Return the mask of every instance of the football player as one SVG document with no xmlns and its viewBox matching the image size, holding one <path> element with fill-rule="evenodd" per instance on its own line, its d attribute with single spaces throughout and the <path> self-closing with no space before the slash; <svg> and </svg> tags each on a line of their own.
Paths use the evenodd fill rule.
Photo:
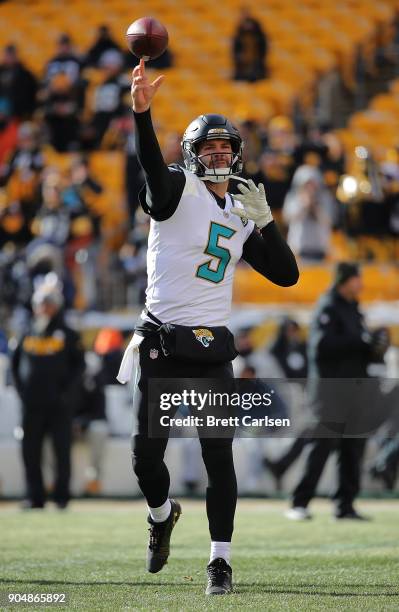
<svg viewBox="0 0 399 612">
<path fill-rule="evenodd" d="M 151 84 L 142 59 L 133 72 L 131 94 L 136 127 L 135 137 L 138 155 L 147 182 L 139 197 L 142 207 L 151 217 L 147 262 L 148 279 L 146 304 L 130 348 L 139 346 L 138 391 L 139 395 L 138 432 L 133 441 L 133 464 L 139 485 L 147 501 L 149 512 L 150 537 L 146 565 L 150 572 L 159 572 L 168 559 L 171 532 L 181 513 L 180 504 L 168 497 L 170 480 L 164 457 L 167 439 L 150 437 L 148 433 L 147 384 L 150 378 L 217 378 L 229 380 L 233 377 L 231 361 L 213 364 L 190 362 L 164 355 L 157 331 L 161 323 L 198 327 L 226 326 L 230 316 L 234 270 L 241 257 L 263 276 L 279 286 L 291 286 L 297 282 L 299 273 L 294 256 L 276 227 L 261 184 L 258 189 L 252 182 L 238 184 L 241 195 L 233 196 L 227 192 L 229 181 L 241 173 L 243 143 L 239 132 L 226 117 L 216 114 L 201 115 L 188 126 L 181 141 L 185 168 L 165 165 L 152 123 L 150 108 L 153 99 L 163 80 L 161 75 Z M 206 504 L 211 540 L 210 560 L 207 567 L 208 583 L 206 594 L 224 594 L 232 591 L 232 570 L 230 564 L 230 551 L 237 492 L 232 450 L 232 437 L 205 437 L 200 434 L 202 454 L 208 477 Z M 128 357 L 122 362 L 120 380 L 129 378 L 123 371 Z"/>
</svg>

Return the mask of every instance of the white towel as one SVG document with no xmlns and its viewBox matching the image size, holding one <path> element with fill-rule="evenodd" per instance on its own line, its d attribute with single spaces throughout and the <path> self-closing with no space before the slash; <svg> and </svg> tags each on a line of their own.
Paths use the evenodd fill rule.
<svg viewBox="0 0 399 612">
<path fill-rule="evenodd" d="M 141 343 L 144 339 L 144 337 L 136 333 L 135 332 L 124 353 L 119 370 L 117 377 L 117 379 L 120 383 L 125 384 L 131 380 L 134 374 L 137 370 L 138 365 L 139 361 L 139 347 Z"/>
</svg>

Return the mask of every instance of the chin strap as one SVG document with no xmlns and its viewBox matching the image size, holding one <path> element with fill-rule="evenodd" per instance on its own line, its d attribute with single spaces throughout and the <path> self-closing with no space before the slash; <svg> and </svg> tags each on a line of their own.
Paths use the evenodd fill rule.
<svg viewBox="0 0 399 612">
<path fill-rule="evenodd" d="M 229 174 L 230 169 L 226 168 L 220 168 L 219 171 L 221 170 L 224 172 L 216 175 L 212 173 L 213 174 L 206 174 L 203 176 L 198 177 L 200 180 L 215 183 L 219 183 L 228 181 L 233 175 Z"/>
</svg>

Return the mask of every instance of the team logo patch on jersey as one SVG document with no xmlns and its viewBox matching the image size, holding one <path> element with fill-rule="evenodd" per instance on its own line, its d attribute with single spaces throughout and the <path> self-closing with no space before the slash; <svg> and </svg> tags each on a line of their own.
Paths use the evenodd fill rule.
<svg viewBox="0 0 399 612">
<path fill-rule="evenodd" d="M 242 217 L 240 218 L 242 223 L 244 227 L 246 227 L 248 223 L 248 218 L 244 217 L 243 219 Z"/>
<path fill-rule="evenodd" d="M 214 337 L 211 331 L 207 329 L 203 328 L 200 329 L 192 330 L 195 336 L 196 340 L 198 340 L 205 348 L 209 347 L 210 343 L 214 340 Z"/>
<path fill-rule="evenodd" d="M 153 348 L 154 349 L 150 349 L 149 355 L 151 359 L 155 359 L 158 358 L 159 351 L 158 350 Z"/>
</svg>

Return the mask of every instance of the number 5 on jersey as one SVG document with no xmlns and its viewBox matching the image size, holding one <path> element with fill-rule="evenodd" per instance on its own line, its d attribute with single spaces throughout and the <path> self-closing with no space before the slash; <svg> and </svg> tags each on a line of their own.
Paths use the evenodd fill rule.
<svg viewBox="0 0 399 612">
<path fill-rule="evenodd" d="M 211 221 L 208 243 L 206 247 L 204 253 L 210 255 L 218 260 L 216 269 L 211 269 L 211 264 L 215 262 L 215 259 L 211 259 L 197 267 L 196 276 L 198 277 L 214 283 L 220 283 L 224 278 L 226 269 L 231 257 L 230 251 L 223 247 L 219 246 L 218 241 L 220 237 L 229 239 L 237 232 L 230 228 Z"/>
</svg>

